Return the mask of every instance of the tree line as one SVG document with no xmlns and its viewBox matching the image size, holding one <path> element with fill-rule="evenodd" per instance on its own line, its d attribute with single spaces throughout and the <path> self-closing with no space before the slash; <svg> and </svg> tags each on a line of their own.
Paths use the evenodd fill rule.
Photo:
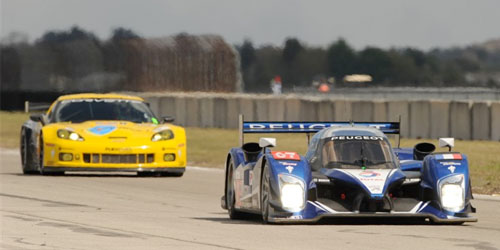
<svg viewBox="0 0 500 250">
<path fill-rule="evenodd" d="M 0 50 L 1 89 L 13 91 L 40 91 L 75 92 L 92 91 L 103 92 L 120 90 L 141 91 L 206 91 L 231 92 L 243 90 L 247 92 L 270 92 L 270 80 L 277 76 L 281 76 L 285 92 L 300 88 L 310 88 L 312 82 L 335 78 L 334 87 L 378 86 L 454 87 L 459 86 L 500 87 L 500 39 L 487 46 L 471 46 L 464 48 L 436 49 L 428 51 L 411 48 L 398 48 L 384 49 L 373 47 L 356 50 L 345 39 L 339 39 L 324 47 L 309 46 L 296 38 L 286 38 L 282 46 L 263 45 L 255 46 L 250 39 L 233 46 L 226 43 L 222 37 L 215 35 L 194 36 L 184 33 L 161 38 L 143 38 L 130 29 L 117 28 L 112 31 L 109 39 L 102 40 L 90 32 L 75 26 L 67 30 L 47 32 L 33 42 L 12 35 L 1 41 Z M 353 74 L 364 74 L 372 76 L 372 82 L 363 85 L 343 82 L 344 76 Z"/>
<path fill-rule="evenodd" d="M 254 92 L 269 92 L 269 81 L 276 75 L 280 75 L 283 83 L 283 88 L 290 90 L 297 87 L 309 87 L 313 81 L 319 81 L 334 77 L 336 87 L 373 86 L 402 86 L 425 87 L 457 87 L 461 86 L 484 87 L 500 87 L 500 49 L 492 51 L 479 46 L 471 46 L 466 48 L 434 49 L 427 52 L 413 48 L 398 48 L 384 49 L 373 47 L 367 47 L 361 50 L 356 50 L 342 38 L 335 41 L 325 48 L 308 46 L 303 42 L 295 38 L 287 38 L 282 46 L 265 45 L 257 47 L 248 39 L 236 46 L 239 52 L 241 60 L 241 70 L 245 86 L 245 91 Z M 372 76 L 372 82 L 364 84 L 355 84 L 343 82 L 344 76 L 353 74 L 366 74 Z"/>
<path fill-rule="evenodd" d="M 237 90 L 238 75 L 237 60 L 237 52 L 218 35 L 191 35 L 184 33 L 162 38 L 142 38 L 130 29 L 118 28 L 113 30 L 110 39 L 100 40 L 92 33 L 75 26 L 68 30 L 48 32 L 32 43 L 13 37 L 1 43 L 1 73 L 2 90 L 13 91 L 99 92 L 124 90 L 135 91 L 206 91 L 233 92 Z"/>
</svg>

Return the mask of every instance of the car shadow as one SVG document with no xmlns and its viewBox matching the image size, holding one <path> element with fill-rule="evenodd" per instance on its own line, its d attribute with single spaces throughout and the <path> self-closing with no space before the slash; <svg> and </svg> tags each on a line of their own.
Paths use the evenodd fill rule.
<svg viewBox="0 0 500 250">
<path fill-rule="evenodd" d="M 171 176 L 150 175 L 148 176 L 140 176 L 135 173 L 131 172 L 129 173 L 125 172 L 121 173 L 98 173 L 90 172 L 92 173 L 82 172 L 81 173 L 75 172 L 77 173 L 73 172 L 72 173 L 58 174 L 49 174 L 45 175 L 35 174 L 10 173 L 1 173 L 0 175 L 22 176 L 25 177 L 84 177 L 107 178 L 174 178 L 174 179 L 179 177 Z"/>
<path fill-rule="evenodd" d="M 360 225 L 358 226 L 369 225 L 399 225 L 403 226 L 426 225 L 436 225 L 427 220 L 419 218 L 360 218 L 324 218 L 316 222 L 302 222 L 301 223 L 299 219 L 296 223 L 290 222 L 278 224 L 270 224 L 273 225 L 279 225 L 283 226 L 292 225 L 349 225 L 353 226 Z M 193 217 L 190 219 L 210 221 L 225 224 L 263 224 L 261 217 L 258 215 L 249 215 L 247 218 L 235 220 L 230 219 L 228 216 L 224 217 Z"/>
<path fill-rule="evenodd" d="M 229 218 L 226 213 L 226 217 L 191 217 L 191 219 L 208 221 L 215 222 L 223 224 L 255 224 L 253 225 L 263 224 L 261 217 L 257 215 L 253 216 L 253 215 L 248 216 L 248 218 L 234 220 Z"/>
</svg>

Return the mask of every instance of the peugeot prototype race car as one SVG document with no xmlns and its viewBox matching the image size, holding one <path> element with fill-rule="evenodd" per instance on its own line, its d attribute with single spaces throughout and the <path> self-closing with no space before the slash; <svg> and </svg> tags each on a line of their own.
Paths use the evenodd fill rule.
<svg viewBox="0 0 500 250">
<path fill-rule="evenodd" d="M 419 221 L 429 220 L 435 223 L 461 224 L 465 222 L 474 222 L 478 220 L 468 215 L 475 211 L 470 202 L 472 198 L 467 157 L 463 154 L 451 152 L 434 152 L 435 146 L 429 143 L 421 143 L 412 148 L 392 148 L 386 134 L 399 134 L 399 122 L 367 123 L 333 122 L 245 122 L 240 116 L 240 142 L 242 146 L 230 149 L 226 162 L 225 193 L 221 199 L 222 208 L 227 209 L 231 219 L 243 218 L 247 213 L 260 214 L 265 223 L 314 222 L 326 217 L 384 217 L 415 218 Z M 243 143 L 244 133 L 301 133 L 314 134 L 310 140 L 307 153 L 303 156 L 293 152 L 271 150 L 276 144 L 275 138 L 261 138 L 258 143 Z M 454 142 L 452 138 L 441 138 L 440 145 L 452 148 Z"/>
<path fill-rule="evenodd" d="M 170 124 L 174 119 L 166 116 L 160 123 L 147 104 L 139 97 L 111 94 L 76 94 L 59 97 L 49 108 L 46 114 L 31 115 L 29 120 L 22 125 L 20 148 L 23 173 L 60 174 L 69 171 L 131 171 L 136 172 L 140 175 L 163 175 L 182 176 L 185 170 L 186 162 L 186 140 L 184 128 Z"/>
</svg>

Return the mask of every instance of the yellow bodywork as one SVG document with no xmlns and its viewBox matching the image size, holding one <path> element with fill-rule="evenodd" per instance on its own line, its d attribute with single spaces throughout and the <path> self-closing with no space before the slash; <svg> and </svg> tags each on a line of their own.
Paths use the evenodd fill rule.
<svg viewBox="0 0 500 250">
<path fill-rule="evenodd" d="M 42 128 L 43 145 L 40 145 L 43 151 L 43 166 L 53 170 L 59 168 L 64 171 L 73 170 L 94 170 L 104 169 L 108 170 L 143 171 L 166 170 L 170 168 L 185 169 L 186 163 L 186 137 L 184 128 L 171 124 L 137 123 L 126 121 L 100 121 L 88 121 L 80 123 L 50 123 Z M 144 101 L 139 97 L 111 94 L 79 94 L 62 96 L 49 108 L 47 114 L 49 114 L 57 101 L 75 99 L 122 99 Z M 72 140 L 60 138 L 57 133 L 60 129 L 72 131 L 81 136 L 82 140 Z M 172 130 L 173 138 L 167 140 L 155 141 L 151 140 L 154 134 L 166 130 Z"/>
</svg>

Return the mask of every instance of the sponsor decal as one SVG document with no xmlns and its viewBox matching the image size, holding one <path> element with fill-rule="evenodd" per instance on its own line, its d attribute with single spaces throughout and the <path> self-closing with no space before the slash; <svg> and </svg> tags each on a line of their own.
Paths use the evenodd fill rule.
<svg viewBox="0 0 500 250">
<path fill-rule="evenodd" d="M 458 154 L 439 154 L 435 155 L 435 159 L 440 160 L 462 160 L 462 155 L 457 153 Z"/>
<path fill-rule="evenodd" d="M 106 147 L 105 146 L 105 150 L 108 151 L 112 151 L 117 152 L 115 151 L 123 152 L 127 152 L 132 151 L 132 148 L 128 147 L 122 148 Z"/>
<path fill-rule="evenodd" d="M 341 123 L 343 122 L 335 123 L 314 123 L 310 122 L 306 123 L 267 123 L 245 123 L 243 128 L 254 129 L 296 129 L 315 130 L 319 130 L 330 127 L 337 126 L 350 126 L 350 123 Z M 397 129 L 396 125 L 389 123 L 376 124 L 372 123 L 356 123 L 354 124 L 380 129 Z"/>
<path fill-rule="evenodd" d="M 284 168 L 287 169 L 288 172 L 291 173 L 292 173 L 292 170 L 293 172 L 295 166 L 297 166 L 297 163 L 291 162 L 286 162 L 280 161 L 279 164 L 287 167 Z"/>
<path fill-rule="evenodd" d="M 457 167 L 451 166 L 449 168 L 448 166 L 448 171 L 449 169 L 451 173 L 455 173 L 454 172 L 456 168 Z"/>
<path fill-rule="evenodd" d="M 105 135 L 110 133 L 116 130 L 116 126 L 106 125 L 100 125 L 92 128 L 88 129 L 89 132 L 99 135 Z"/>
<path fill-rule="evenodd" d="M 303 216 L 301 215 L 293 215 L 288 218 L 290 219 L 303 219 Z"/>
<path fill-rule="evenodd" d="M 440 162 L 441 165 L 446 166 L 459 166 L 463 164 L 460 162 Z"/>
<path fill-rule="evenodd" d="M 370 178 L 380 176 L 380 173 L 379 173 L 372 171 L 362 171 L 364 172 L 360 172 L 359 175 L 360 176 L 366 178 Z"/>
<path fill-rule="evenodd" d="M 293 162 L 279 162 L 279 164 L 286 166 L 297 166 L 297 163 Z"/>
<path fill-rule="evenodd" d="M 299 154 L 295 152 L 281 151 L 272 151 L 271 153 L 274 159 L 279 160 L 295 160 L 299 161 L 300 159 L 300 158 Z"/>
<path fill-rule="evenodd" d="M 348 173 L 353 177 L 357 179 L 367 188 L 370 193 L 375 194 L 382 194 L 384 190 L 383 189 L 386 181 L 394 170 L 386 169 L 380 169 L 376 171 L 371 170 L 345 169 L 347 170 L 338 170 L 343 172 Z"/>
<path fill-rule="evenodd" d="M 335 136 L 330 138 L 332 139 L 330 140 L 365 140 L 382 141 L 383 139 L 383 137 L 379 136 Z"/>
<path fill-rule="evenodd" d="M 260 124 L 252 123 L 247 126 L 251 129 L 301 129 L 321 129 L 333 126 L 335 125 L 321 124 L 294 124 L 290 123 L 282 124 L 277 123 L 267 124 Z"/>
<path fill-rule="evenodd" d="M 380 186 L 378 185 L 372 185 L 368 186 L 368 189 L 373 193 L 381 193 L 382 191 Z"/>
</svg>

